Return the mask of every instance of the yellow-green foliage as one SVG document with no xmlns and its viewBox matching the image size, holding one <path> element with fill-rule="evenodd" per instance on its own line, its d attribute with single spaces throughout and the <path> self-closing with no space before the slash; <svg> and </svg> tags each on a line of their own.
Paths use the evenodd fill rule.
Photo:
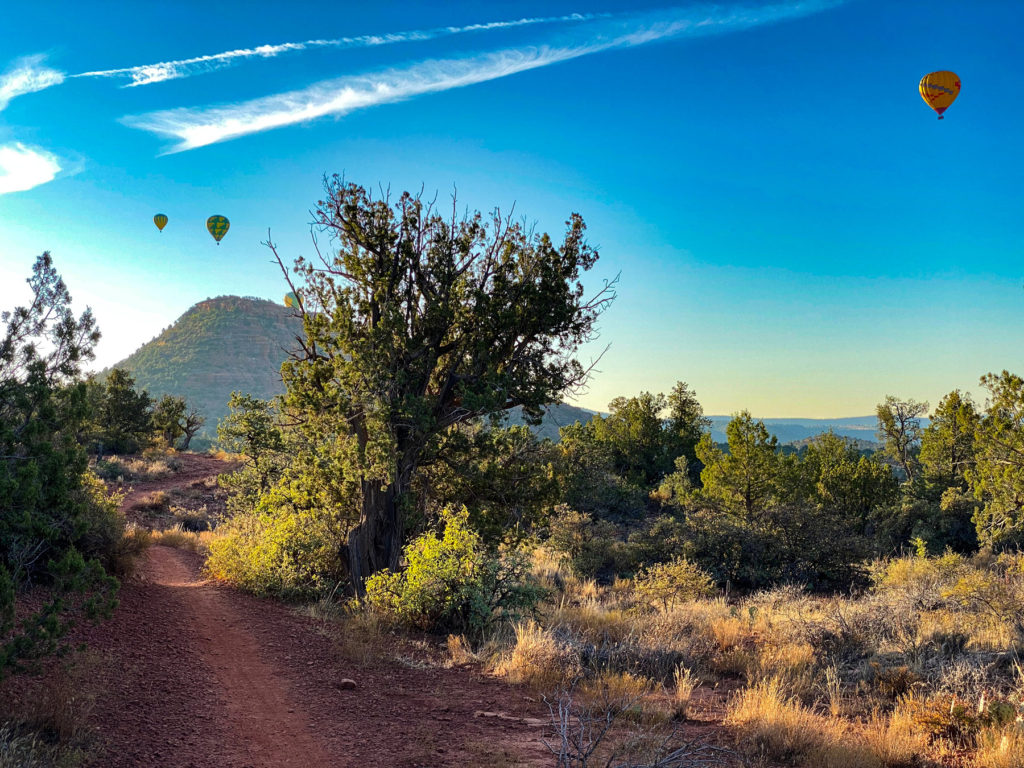
<svg viewBox="0 0 1024 768">
<path fill-rule="evenodd" d="M 902 597 L 912 602 L 915 607 L 930 607 L 942 600 L 942 591 L 955 583 L 969 568 L 964 556 L 953 553 L 947 553 L 937 557 L 912 556 L 897 558 L 882 562 L 875 567 L 872 577 L 877 592 L 897 597 Z"/>
<path fill-rule="evenodd" d="M 258 594 L 271 594 L 289 598 L 311 597 L 332 590 L 341 572 L 337 543 L 343 539 L 343 532 L 335 520 L 326 514 L 299 510 L 283 506 L 273 511 L 242 513 L 218 529 L 218 535 L 210 542 L 207 569 L 211 576 L 227 581 Z"/>
<path fill-rule="evenodd" d="M 695 564 L 690 562 L 684 557 L 678 557 L 666 563 L 654 564 L 642 571 L 636 578 L 636 590 L 644 598 L 650 601 L 659 603 L 664 610 L 671 605 L 681 601 L 688 601 L 711 596 L 714 592 L 714 585 L 710 575 Z"/>
<path fill-rule="evenodd" d="M 468 512 L 464 506 L 459 510 L 446 509 L 442 512 L 443 534 L 429 531 L 414 539 L 405 549 L 406 568 L 398 573 L 385 570 L 372 575 L 366 582 L 366 601 L 369 608 L 392 623 L 426 629 L 479 633 L 498 618 L 515 618 L 532 609 L 543 593 L 527 573 L 528 565 L 525 557 L 516 551 L 497 556 L 487 552 L 479 536 L 469 524 Z"/>
</svg>

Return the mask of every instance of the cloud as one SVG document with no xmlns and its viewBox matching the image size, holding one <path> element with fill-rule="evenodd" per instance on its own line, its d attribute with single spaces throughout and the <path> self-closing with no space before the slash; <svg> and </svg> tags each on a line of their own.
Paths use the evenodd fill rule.
<svg viewBox="0 0 1024 768">
<path fill-rule="evenodd" d="M 40 91 L 63 82 L 65 75 L 56 70 L 41 65 L 45 57 L 40 54 L 19 59 L 13 65 L 7 72 L 0 76 L 0 111 L 4 110 L 13 98 L 24 94 Z"/>
<path fill-rule="evenodd" d="M 124 124 L 179 141 L 168 152 L 179 152 L 259 132 L 329 116 L 340 116 L 358 109 L 399 101 L 420 95 L 468 86 L 615 48 L 626 48 L 679 37 L 727 33 L 813 13 L 838 5 L 837 1 L 824 0 L 762 7 L 755 10 L 689 9 L 655 15 L 649 14 L 605 24 L 582 43 L 560 47 L 542 46 L 509 49 L 458 59 L 424 61 L 405 68 L 329 80 L 298 90 L 219 107 L 170 109 L 122 118 Z"/>
<path fill-rule="evenodd" d="M 396 43 L 431 40 L 441 37 L 474 32 L 560 22 L 580 22 L 600 17 L 593 14 L 572 14 L 563 16 L 528 18 L 476 24 L 457 27 L 453 26 L 386 34 L 311 40 L 301 42 L 258 46 L 253 48 L 239 49 L 185 59 L 114 69 L 85 72 L 71 77 L 114 77 L 131 78 L 125 87 L 132 87 L 188 77 L 231 66 L 241 60 L 257 58 L 271 58 L 282 54 L 318 48 L 341 48 L 370 47 Z"/>
<path fill-rule="evenodd" d="M 0 145 L 0 194 L 27 190 L 53 180 L 62 169 L 55 156 L 38 148 L 32 148 L 21 143 Z"/>
</svg>

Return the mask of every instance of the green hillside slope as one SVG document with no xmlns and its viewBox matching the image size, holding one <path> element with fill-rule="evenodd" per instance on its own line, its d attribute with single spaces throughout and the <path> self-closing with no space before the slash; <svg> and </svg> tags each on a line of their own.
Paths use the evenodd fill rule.
<svg viewBox="0 0 1024 768">
<path fill-rule="evenodd" d="M 301 322 L 285 307 L 266 300 L 233 296 L 222 296 L 197 303 L 159 335 L 115 366 L 130 370 L 137 384 L 155 396 L 169 393 L 186 397 L 207 419 L 205 434 L 215 435 L 217 422 L 227 413 L 227 402 L 232 391 L 238 390 L 262 398 L 269 398 L 283 391 L 279 370 L 288 350 L 296 347 L 296 334 L 301 334 Z"/>
<path fill-rule="evenodd" d="M 266 300 L 233 296 L 223 296 L 198 303 L 155 338 L 115 366 L 131 371 L 137 384 L 155 396 L 172 394 L 184 396 L 208 418 L 202 436 L 214 438 L 218 421 L 226 415 L 230 393 L 237 390 L 262 398 L 270 398 L 284 391 L 279 372 L 288 350 L 296 347 L 296 335 L 301 334 L 301 321 L 291 315 L 291 310 Z M 542 424 L 534 429 L 542 436 L 557 440 L 559 427 L 578 421 L 590 421 L 593 411 L 559 403 L 551 406 Z M 512 409 L 508 421 L 512 424 L 523 424 L 520 409 Z"/>
</svg>

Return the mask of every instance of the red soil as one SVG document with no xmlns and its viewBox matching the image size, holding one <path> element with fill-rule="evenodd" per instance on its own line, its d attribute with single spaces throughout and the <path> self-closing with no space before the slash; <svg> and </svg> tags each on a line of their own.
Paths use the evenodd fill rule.
<svg viewBox="0 0 1024 768">
<path fill-rule="evenodd" d="M 144 501 L 146 497 L 158 491 L 170 491 L 202 483 L 209 478 L 234 470 L 238 466 L 237 462 L 227 462 L 207 454 L 193 454 L 184 453 L 175 455 L 175 459 L 180 465 L 180 469 L 173 474 L 156 480 L 144 481 L 136 481 L 126 484 L 128 492 L 120 507 L 131 521 L 136 517 L 138 508 Z"/>
<path fill-rule="evenodd" d="M 158 545 L 149 549 L 135 577 L 122 584 L 119 607 L 110 621 L 78 628 L 75 635 L 103 660 L 98 674 L 88 683 L 97 697 L 89 719 L 97 737 L 91 766 L 106 768 L 256 768 L 284 766 L 307 768 L 405 768 L 551 766 L 555 760 L 540 740 L 551 732 L 547 706 L 498 680 L 482 676 L 469 667 L 450 668 L 399 657 L 403 645 L 394 637 L 378 637 L 360 651 L 360 639 L 342 636 L 343 628 L 300 615 L 282 603 L 253 597 L 202 577 L 199 555 Z M 182 455 L 183 469 L 172 477 L 136 485 L 123 504 L 128 516 L 146 494 L 189 487 L 226 470 L 224 463 L 210 456 Z M 714 715 L 683 728 L 686 737 L 720 737 L 721 726 Z M 24 705 L 33 695 L 32 686 L 16 685 L 9 691 Z M 709 692 L 696 708 L 720 709 L 720 692 Z M 356 682 L 354 691 L 341 687 L 346 677 Z"/>
<path fill-rule="evenodd" d="M 142 570 L 142 578 L 123 587 L 120 607 L 112 620 L 85 632 L 85 640 L 108 659 L 94 718 L 103 744 L 95 766 L 215 766 L 226 768 L 249 766 L 398 766 L 550 765 L 551 758 L 539 742 L 547 712 L 500 682 L 476 677 L 464 669 L 411 668 L 379 655 L 363 665 L 347 661 L 319 622 L 299 616 L 279 603 L 259 599 L 201 580 L 197 556 L 165 547 L 152 547 Z M 344 677 L 356 680 L 356 690 L 342 690 L 338 685 Z M 497 711 L 510 717 L 479 717 L 480 711 Z"/>
<path fill-rule="evenodd" d="M 150 548 L 135 577 L 122 585 L 119 607 L 110 621 L 80 629 L 81 639 L 106 659 L 99 679 L 94 681 L 99 695 L 91 717 L 100 741 L 93 765 L 113 768 L 173 766 L 232 768 L 272 766 L 331 767 L 547 766 L 553 760 L 539 740 L 548 721 L 546 708 L 496 680 L 480 677 L 466 669 L 402 664 L 393 658 L 394 641 L 384 637 L 378 647 L 369 648 L 366 662 L 352 662 L 336 636 L 340 629 L 299 615 L 282 603 L 260 599 L 202 579 L 200 557 L 188 552 L 159 546 Z M 231 468 L 212 456 L 182 454 L 182 469 L 169 478 L 135 484 L 122 506 L 129 517 L 147 494 L 192 486 Z M 354 691 L 339 687 L 345 677 L 357 682 Z"/>
</svg>

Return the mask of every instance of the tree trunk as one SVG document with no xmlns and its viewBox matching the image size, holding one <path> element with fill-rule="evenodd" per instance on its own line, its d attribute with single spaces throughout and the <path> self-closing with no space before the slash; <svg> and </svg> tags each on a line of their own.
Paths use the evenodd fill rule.
<svg viewBox="0 0 1024 768">
<path fill-rule="evenodd" d="M 364 583 L 369 576 L 383 569 L 397 570 L 402 548 L 404 544 L 404 513 L 399 502 L 406 489 L 404 483 L 395 482 L 383 487 L 379 481 L 364 481 L 362 485 L 362 511 L 360 523 L 349 533 L 347 544 L 342 555 L 347 561 L 351 586 L 355 594 L 361 597 L 365 594 Z"/>
</svg>

